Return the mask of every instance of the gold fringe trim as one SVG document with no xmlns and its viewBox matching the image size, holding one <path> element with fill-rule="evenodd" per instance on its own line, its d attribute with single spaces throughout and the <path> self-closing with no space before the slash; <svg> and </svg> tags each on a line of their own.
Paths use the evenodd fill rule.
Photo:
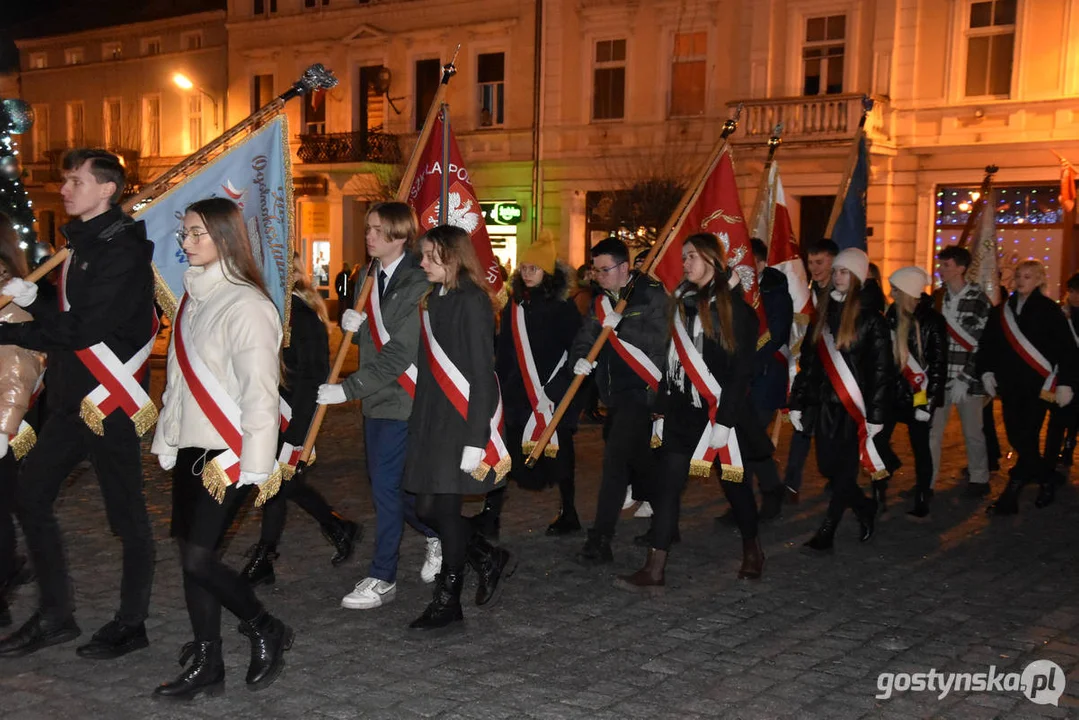
<svg viewBox="0 0 1079 720">
<path fill-rule="evenodd" d="M 878 480 L 890 477 L 889 470 L 885 469 L 870 473 L 871 480 Z"/>
<path fill-rule="evenodd" d="M 231 484 L 230 480 L 225 472 L 221 467 L 216 458 L 215 458 L 205 465 L 202 474 L 203 486 L 219 504 L 223 503 L 224 497 L 227 490 Z"/>
<path fill-rule="evenodd" d="M 254 504 L 257 507 L 261 507 L 278 493 L 284 480 L 281 468 L 277 466 L 271 474 L 268 480 L 262 485 L 258 487 L 258 495 Z"/>
<path fill-rule="evenodd" d="M 88 396 L 83 398 L 80 405 L 80 417 L 93 433 L 99 436 L 103 436 L 104 432 L 103 423 L 105 416 L 98 406 L 93 403 Z"/>
<path fill-rule="evenodd" d="M 500 459 L 493 467 L 483 461 L 472 471 L 471 475 L 476 481 L 484 482 L 489 472 L 493 469 L 496 475 L 495 484 L 500 484 L 510 470 L 512 465 L 512 459 L 509 455 Z"/>
<path fill-rule="evenodd" d="M 559 446 L 548 443 L 543 450 L 543 457 L 556 458 L 559 448 Z M 531 455 L 538 443 L 531 441 L 526 441 L 522 443 L 523 453 L 527 456 Z"/>
<path fill-rule="evenodd" d="M 690 463 L 690 467 L 689 471 L 691 476 L 701 478 L 705 478 L 709 477 L 711 473 L 712 463 L 702 460 L 693 459 Z"/>
<path fill-rule="evenodd" d="M 760 350 L 766 344 L 771 340 L 771 336 L 770 331 L 766 330 L 764 334 L 763 334 L 758 338 L 756 350 Z"/>
<path fill-rule="evenodd" d="M 158 409 L 151 400 L 146 404 L 131 418 L 135 426 L 136 432 L 140 437 L 153 428 L 157 421 L 158 417 Z"/>
<path fill-rule="evenodd" d="M 295 466 L 278 462 L 277 469 L 281 476 L 281 482 L 284 483 L 290 481 L 295 476 L 296 470 Z"/>
<path fill-rule="evenodd" d="M 650 449 L 657 449 L 661 447 L 663 443 L 662 439 L 657 435 L 653 434 L 650 440 Z"/>
<path fill-rule="evenodd" d="M 794 322 L 800 325 L 808 325 L 810 321 L 810 316 L 805 313 L 794 313 Z"/>
<path fill-rule="evenodd" d="M 735 466 L 722 465 L 722 469 L 720 475 L 720 479 L 724 481 L 740 483 L 744 478 L 744 468 Z"/>
<path fill-rule="evenodd" d="M 17 460 L 22 459 L 36 443 L 37 437 L 33 428 L 28 425 L 27 427 L 17 433 L 9 442 L 9 446 L 14 455 Z"/>
<path fill-rule="evenodd" d="M 178 302 L 176 298 L 155 265 L 153 266 L 154 281 L 154 292 L 155 300 L 160 308 L 164 311 L 171 324 L 175 317 L 178 306 Z"/>
<path fill-rule="evenodd" d="M 1040 392 L 1040 399 L 1045 400 L 1046 402 L 1053 403 L 1055 400 L 1055 394 L 1049 391 L 1044 390 Z"/>
</svg>

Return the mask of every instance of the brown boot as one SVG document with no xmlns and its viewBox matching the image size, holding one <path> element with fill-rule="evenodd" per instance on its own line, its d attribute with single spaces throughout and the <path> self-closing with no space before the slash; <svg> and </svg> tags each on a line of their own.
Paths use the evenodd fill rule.
<svg viewBox="0 0 1079 720">
<path fill-rule="evenodd" d="M 632 575 L 615 577 L 614 584 L 617 588 L 634 592 L 660 593 L 664 591 L 665 581 L 664 573 L 668 552 L 650 548 L 644 566 Z"/>
<path fill-rule="evenodd" d="M 738 573 L 738 579 L 758 579 L 761 577 L 765 561 L 765 556 L 758 537 L 751 539 L 743 539 L 743 558 L 742 565 Z"/>
</svg>

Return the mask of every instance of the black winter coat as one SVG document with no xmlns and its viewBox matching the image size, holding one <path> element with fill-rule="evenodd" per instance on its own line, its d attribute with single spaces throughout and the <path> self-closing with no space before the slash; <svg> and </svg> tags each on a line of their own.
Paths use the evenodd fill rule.
<svg viewBox="0 0 1079 720">
<path fill-rule="evenodd" d="M 55 298 L 42 295 L 27 309 L 35 319 L 26 323 L 0 325 L 0 344 L 12 344 L 49 353 L 45 382 L 48 387 L 50 411 L 78 412 L 83 398 L 100 384 L 74 353 L 103 341 L 122 361 L 127 361 L 153 337 L 154 313 L 154 280 L 152 266 L 153 244 L 147 239 L 144 222 L 135 222 L 115 206 L 88 221 L 75 220 L 62 228 L 73 254 L 68 267 L 67 294 L 71 309 L 62 313 Z M 148 371 L 141 384 L 149 389 Z"/>
<path fill-rule="evenodd" d="M 662 372 L 669 337 L 667 325 L 668 296 L 661 283 L 646 275 L 640 275 L 635 283 L 632 282 L 620 291 L 620 296 L 624 296 L 630 286 L 634 286 L 621 320 L 616 330 L 620 338 L 642 350 Z M 654 400 L 654 394 L 645 382 L 621 358 L 608 341 L 603 347 L 597 359 L 597 366 L 592 373 L 601 399 L 609 408 L 628 403 L 650 406 Z M 593 304 L 573 342 L 569 360 L 571 369 L 578 359 L 585 357 L 602 330 Z M 611 298 L 612 309 L 620 298 Z"/>
<path fill-rule="evenodd" d="M 793 305 L 785 275 L 774 268 L 765 268 L 759 283 L 762 302 L 764 306 L 770 338 L 763 346 L 756 351 L 754 376 L 751 387 L 751 396 L 755 405 L 763 411 L 772 412 L 786 405 L 788 385 L 788 367 L 786 359 L 777 357 L 778 350 L 789 343 L 794 313 Z"/>
<path fill-rule="evenodd" d="M 946 323 L 943 316 L 934 309 L 932 297 L 923 293 L 914 309 L 914 319 L 918 325 L 912 324 L 907 349 L 925 371 L 928 379 L 927 396 L 928 406 L 918 406 L 931 412 L 944 404 L 947 379 L 947 363 L 948 341 Z M 895 383 L 895 407 L 897 419 L 910 417 L 914 408 L 914 390 L 902 373 L 902 367 L 897 367 Z M 897 310 L 894 304 L 889 307 L 886 317 L 893 333 L 897 326 Z M 918 336 L 913 332 L 916 326 L 919 330 Z"/>
<path fill-rule="evenodd" d="M 279 440 L 299 447 L 305 441 L 307 432 L 316 409 L 317 390 L 320 384 L 325 383 L 330 371 L 328 333 L 325 325 L 316 312 L 295 294 L 292 299 L 290 320 L 291 336 L 290 344 L 282 349 L 282 357 L 284 368 L 284 382 L 279 388 L 281 399 L 288 403 L 292 411 L 292 418 L 286 431 L 280 435 Z"/>
<path fill-rule="evenodd" d="M 863 308 L 858 318 L 856 339 L 849 349 L 840 351 L 861 390 L 866 406 L 867 423 L 883 425 L 893 418 L 895 364 L 892 352 L 890 333 L 883 315 L 871 309 Z M 813 433 L 818 417 L 836 418 L 846 412 L 827 375 L 819 355 L 823 347 L 823 338 L 816 343 L 812 342 L 814 328 L 810 328 L 802 349 L 800 370 L 793 384 L 790 401 L 791 410 L 803 411 L 803 426 L 807 433 Z M 826 319 L 834 337 L 838 332 L 843 303 L 828 299 Z M 827 435 L 828 429 L 821 426 L 818 431 Z"/>
<path fill-rule="evenodd" d="M 504 406 L 504 415 L 507 426 L 523 427 L 533 410 L 525 389 L 524 375 L 520 367 L 513 337 L 512 316 L 518 303 L 523 306 L 527 332 L 538 375 L 548 398 L 557 405 L 565 393 L 573 377 L 573 363 L 569 356 L 571 345 L 581 325 L 581 318 L 573 301 L 566 298 L 567 280 L 562 268 L 558 267 L 544 284 L 534 289 L 526 288 L 517 273 L 513 279 L 513 300 L 503 308 L 496 347 L 496 370 L 499 380 Z M 577 412 L 570 408 L 559 424 L 559 429 L 576 428 Z M 564 352 L 567 356 L 557 374 L 552 375 Z"/>
<path fill-rule="evenodd" d="M 414 493 L 477 494 L 493 490 L 495 475 L 491 471 L 482 483 L 460 469 L 463 449 L 467 446 L 485 448 L 490 438 L 490 422 L 499 398 L 494 366 L 494 316 L 488 294 L 466 279 L 455 289 L 440 296 L 441 284 L 434 284 L 426 300 L 433 335 L 449 358 L 469 383 L 470 394 L 467 420 L 459 414 L 434 377 L 422 339 L 416 363 L 418 373 L 415 398 L 409 422 L 409 438 L 403 490 Z"/>
<path fill-rule="evenodd" d="M 1023 305 L 1021 312 L 1017 312 L 1018 292 L 1014 293 L 1005 301 L 1017 315 L 1017 322 L 1022 333 L 1058 371 L 1058 386 L 1068 386 L 1075 390 L 1079 368 L 1079 353 L 1063 312 L 1057 304 L 1035 289 Z M 999 394 L 1003 399 L 1019 395 L 1038 395 L 1044 382 L 1043 378 L 1015 352 L 1004 334 L 1002 324 L 1003 303 L 992 309 L 979 345 L 976 361 L 978 377 L 987 372 L 994 373 Z"/>
</svg>

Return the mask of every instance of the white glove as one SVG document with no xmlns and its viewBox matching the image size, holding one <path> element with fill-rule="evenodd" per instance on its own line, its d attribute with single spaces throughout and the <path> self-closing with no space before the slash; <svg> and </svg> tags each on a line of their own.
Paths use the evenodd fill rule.
<svg viewBox="0 0 1079 720">
<path fill-rule="evenodd" d="M 36 284 L 20 278 L 13 278 L 6 283 L 0 291 L 1 294 L 12 297 L 14 303 L 20 307 L 26 308 L 33 303 L 37 297 L 38 289 Z"/>
<path fill-rule="evenodd" d="M 662 441 L 664 428 L 664 417 L 660 416 L 653 420 L 653 426 L 652 435 L 659 440 Z"/>
<path fill-rule="evenodd" d="M 586 358 L 581 358 L 576 361 L 572 372 L 576 375 L 588 376 L 596 366 L 596 362 L 589 363 Z"/>
<path fill-rule="evenodd" d="M 466 445 L 463 449 L 461 458 L 460 469 L 467 473 L 473 472 L 479 465 L 483 458 L 485 452 L 480 448 Z"/>
<path fill-rule="evenodd" d="M 342 330 L 353 333 L 357 332 L 362 325 L 367 319 L 367 313 L 362 311 L 358 312 L 351 309 L 346 309 L 343 314 L 340 325 Z"/>
<path fill-rule="evenodd" d="M 1065 407 L 1071 403 L 1074 398 L 1074 393 L 1071 387 L 1067 386 L 1058 386 L 1055 392 L 1054 402 L 1060 407 Z"/>
<path fill-rule="evenodd" d="M 240 487 L 248 485 L 253 485 L 261 487 L 269 479 L 270 475 L 269 473 L 257 473 L 241 471 L 236 486 Z"/>
<path fill-rule="evenodd" d="M 0 458 L 5 457 L 8 451 L 9 447 L 9 439 L 7 435 L 3 433 L 0 433 Z"/>
<path fill-rule="evenodd" d="M 884 426 L 881 424 L 868 423 L 867 421 L 866 425 L 868 438 L 871 439 L 881 432 Z"/>
<path fill-rule="evenodd" d="M 608 327 L 613 330 L 622 320 L 622 315 L 612 311 L 605 316 L 601 327 Z"/>
<path fill-rule="evenodd" d="M 997 385 L 994 373 L 988 372 L 983 374 L 981 379 L 987 393 L 991 397 L 997 397 Z"/>
<path fill-rule="evenodd" d="M 166 471 L 170 471 L 175 467 L 177 460 L 177 455 L 157 455 L 159 466 Z"/>
<path fill-rule="evenodd" d="M 321 384 L 318 389 L 317 396 L 317 404 L 326 405 L 338 404 L 346 402 L 347 398 L 344 390 L 342 384 Z"/>
<path fill-rule="evenodd" d="M 969 398 L 969 385 L 964 381 L 957 379 L 953 379 L 948 382 L 946 390 L 946 399 L 949 404 L 958 404 L 962 403 Z"/>
<path fill-rule="evenodd" d="M 551 399 L 546 394 L 543 388 L 540 386 L 537 398 L 537 411 L 545 415 L 552 415 L 555 409 L 555 405 Z"/>
<path fill-rule="evenodd" d="M 921 408 L 914 410 L 914 419 L 919 422 L 929 422 L 931 419 L 931 415 L 928 410 Z"/>
<path fill-rule="evenodd" d="M 801 410 L 789 410 L 788 416 L 794 429 L 800 432 L 804 432 L 802 421 L 802 416 L 803 414 Z"/>
<path fill-rule="evenodd" d="M 731 427 L 719 424 L 715 424 L 712 429 L 710 439 L 710 447 L 715 449 L 723 447 L 727 445 L 731 434 Z"/>
</svg>

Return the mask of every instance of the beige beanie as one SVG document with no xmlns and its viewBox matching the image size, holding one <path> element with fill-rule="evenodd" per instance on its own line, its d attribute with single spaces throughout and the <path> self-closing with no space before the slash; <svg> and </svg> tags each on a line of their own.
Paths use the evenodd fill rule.
<svg viewBox="0 0 1079 720">
<path fill-rule="evenodd" d="M 897 288 L 905 294 L 913 298 L 919 298 L 925 287 L 930 284 L 928 273 L 923 268 L 916 266 L 907 266 L 894 271 L 889 278 L 889 283 L 893 288 Z"/>
<path fill-rule="evenodd" d="M 856 248 L 848 248 L 841 251 L 835 258 L 833 262 L 833 268 L 844 268 L 857 277 L 863 286 L 868 276 L 869 259 L 867 255 L 863 250 Z"/>
</svg>

